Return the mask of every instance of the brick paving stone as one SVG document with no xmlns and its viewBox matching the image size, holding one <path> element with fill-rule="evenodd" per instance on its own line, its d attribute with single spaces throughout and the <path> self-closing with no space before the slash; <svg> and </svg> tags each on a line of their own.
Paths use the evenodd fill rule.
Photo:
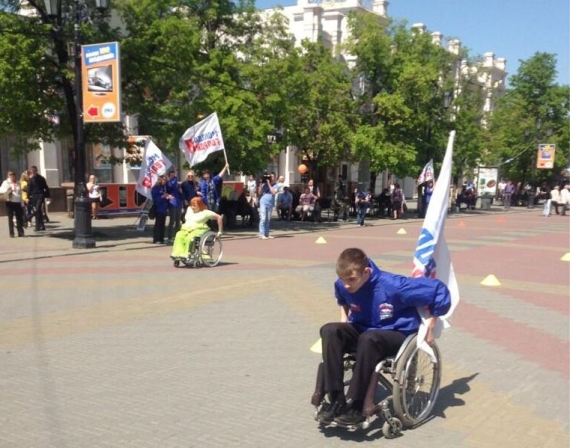
<svg viewBox="0 0 570 448">
<path fill-rule="evenodd" d="M 520 344 L 505 344 L 528 332 L 559 345 L 568 343 L 568 314 L 537 300 L 529 303 L 528 291 L 543 292 L 553 300 L 560 300 L 555 288 L 568 291 L 568 268 L 559 260 L 570 248 L 559 246 L 569 227 L 562 220 L 545 222 L 525 209 L 509 213 L 498 211 L 450 217 L 446 230 L 466 309 L 477 307 L 513 333 L 489 339 L 484 320 L 477 326 L 468 325 L 460 312 L 440 342 L 444 363 L 442 387 L 432 420 L 394 440 L 382 440 L 379 420 L 369 430 L 350 433 L 338 429 L 322 430 L 317 427 L 310 402 L 319 356 L 309 351 L 323 322 L 339 318 L 333 295 L 334 261 L 341 248 L 361 244 L 380 265 L 407 274 L 421 222 L 412 219 L 394 223 L 389 220 L 370 221 L 371 225 L 359 230 L 345 225 L 295 226 L 296 231 L 276 222 L 275 240 L 261 242 L 254 237 L 255 229 L 230 233 L 224 241 L 225 263 L 214 269 L 174 269 L 168 257 L 170 248 L 148 245 L 148 234 L 134 233 L 130 219 L 97 221 L 97 231 L 109 238 L 90 251 L 73 251 L 65 234 L 71 222 L 56 215 L 49 236 L 0 241 L 0 274 L 14 276 L 13 296 L 0 296 L 0 448 L 153 447 L 338 447 L 353 443 L 384 443 L 393 447 L 429 446 L 454 447 L 538 446 L 561 448 L 570 445 L 568 375 L 539 360 L 560 355 L 543 346 L 539 357 L 527 351 L 523 336 Z M 507 288 L 490 290 L 480 285 L 480 253 L 496 256 L 493 266 Z M 550 277 L 501 265 L 501 258 L 514 256 L 553 271 Z M 328 240 L 326 245 L 314 244 L 320 234 Z M 399 227 L 406 227 L 409 235 L 395 235 Z M 507 217 L 499 227 L 497 216 Z"/>
</svg>

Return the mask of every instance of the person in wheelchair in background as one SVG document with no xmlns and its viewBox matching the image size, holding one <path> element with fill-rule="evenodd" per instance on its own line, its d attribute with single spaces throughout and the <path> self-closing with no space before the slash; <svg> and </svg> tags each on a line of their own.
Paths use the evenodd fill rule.
<svg viewBox="0 0 570 448">
<path fill-rule="evenodd" d="M 425 307 L 431 314 L 426 339 L 429 344 L 433 343 L 433 331 L 438 317 L 446 314 L 451 305 L 450 293 L 445 284 L 439 280 L 422 277 L 410 278 L 382 271 L 359 248 L 348 248 L 341 253 L 336 264 L 337 279 L 334 285 L 336 299 L 341 311 L 341 322 L 326 323 L 321 329 L 324 389 L 312 395 L 312 403 L 322 402 L 315 419 L 321 424 L 328 425 L 334 421 L 336 425 L 351 427 L 363 422 L 366 417 L 363 413 L 364 398 L 372 375 L 377 364 L 387 357 L 396 355 L 407 336 L 418 332 L 421 320 L 416 307 Z M 352 376 L 346 395 L 343 384 L 345 353 L 354 354 L 356 359 Z"/>
<path fill-rule="evenodd" d="M 190 250 L 190 246 L 194 238 L 197 237 L 210 230 L 207 224 L 210 219 L 215 219 L 218 226 L 218 236 L 221 236 L 223 229 L 223 216 L 210 210 L 200 197 L 194 197 L 190 202 L 189 207 L 185 216 L 185 221 L 181 228 L 176 234 L 171 255 L 172 259 L 183 259 L 188 257 Z"/>
</svg>

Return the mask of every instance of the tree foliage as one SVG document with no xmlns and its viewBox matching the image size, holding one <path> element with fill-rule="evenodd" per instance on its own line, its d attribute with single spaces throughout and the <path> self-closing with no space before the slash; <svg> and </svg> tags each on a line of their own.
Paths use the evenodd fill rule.
<svg viewBox="0 0 570 448">
<path fill-rule="evenodd" d="M 549 53 L 536 53 L 530 59 L 521 62 L 517 74 L 512 76 L 509 89 L 499 101 L 493 114 L 490 118 L 488 132 L 486 136 L 494 162 L 500 166 L 502 176 L 520 182 L 538 185 L 544 182 L 555 182 L 567 166 L 570 155 L 570 87 L 558 85 L 555 81 L 556 73 L 556 56 Z M 537 169 L 537 148 L 539 143 L 554 143 L 557 148 L 554 169 Z"/>
<path fill-rule="evenodd" d="M 369 159 L 373 171 L 388 170 L 400 176 L 410 175 L 415 176 L 427 161 L 440 155 L 444 148 L 449 126 L 449 117 L 444 108 L 445 93 L 451 90 L 450 54 L 442 48 L 434 44 L 430 35 L 420 30 L 409 29 L 402 23 L 384 23 L 373 15 L 360 13 L 351 15 L 349 25 L 351 32 L 346 47 L 349 53 L 357 58 L 353 69 L 354 77 L 359 80 L 357 99 L 362 117 L 353 140 L 353 152 L 356 159 Z"/>
<path fill-rule="evenodd" d="M 449 129 L 456 128 L 455 166 L 458 177 L 479 164 L 496 163 L 511 159 L 503 168 L 516 178 L 544 175 L 532 169 L 536 143 L 547 136 L 558 145 L 557 171 L 568 159 L 568 86 L 554 85 L 556 59 L 543 52 L 524 62 L 489 124 L 489 133 L 481 129 L 483 99 L 475 79 L 454 77 L 459 58 L 474 66 L 467 53 L 456 57 L 432 41 L 430 33 L 407 27 L 405 23 L 386 22 L 372 14 L 350 14 L 347 44 L 331 53 L 328 41 L 296 43 L 289 32 L 285 17 L 278 10 L 270 15 L 255 10 L 253 0 L 122 0 L 113 2 L 113 10 L 102 17 L 88 0 L 90 15 L 81 23 L 81 44 L 119 40 L 121 50 L 123 111 L 138 120 L 139 133 L 150 134 L 175 161 L 180 157 L 178 141 L 183 132 L 202 117 L 217 111 L 232 170 L 258 172 L 287 145 L 294 145 L 312 165 L 335 167 L 341 160 L 368 161 L 373 172 L 387 170 L 400 176 L 416 176 L 427 160 L 442 161 Z M 61 0 L 63 14 L 48 18 L 43 1 L 29 0 L 32 15 L 16 15 L 21 2 L 14 0 L 0 0 L 0 134 L 21 136 L 20 150 L 36 149 L 39 140 L 76 136 L 72 42 L 74 21 L 69 17 L 74 0 Z M 121 123 L 85 126 L 86 141 L 126 147 L 127 131 Z M 213 169 L 222 164 L 219 154 L 206 162 Z M 282 135 L 275 143 L 268 143 L 267 135 Z"/>
</svg>

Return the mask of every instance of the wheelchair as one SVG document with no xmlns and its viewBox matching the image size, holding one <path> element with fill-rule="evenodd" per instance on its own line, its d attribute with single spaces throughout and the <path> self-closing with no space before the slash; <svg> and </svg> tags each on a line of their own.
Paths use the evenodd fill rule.
<svg viewBox="0 0 570 448">
<path fill-rule="evenodd" d="M 218 265 L 222 258 L 223 253 L 221 240 L 214 231 L 207 231 L 206 232 L 194 238 L 190 244 L 188 257 L 184 258 L 180 257 L 174 259 L 173 264 L 176 268 L 181 266 L 182 263 L 184 266 L 200 267 L 204 266 L 209 267 L 214 267 Z"/>
<path fill-rule="evenodd" d="M 359 428 L 367 429 L 375 419 L 380 417 L 384 419 L 382 430 L 384 436 L 388 439 L 397 437 L 404 428 L 411 428 L 417 426 L 426 420 L 434 406 L 439 392 L 441 377 L 441 359 L 440 352 L 435 342 L 431 346 L 435 356 L 436 362 L 425 352 L 417 347 L 417 334 L 409 335 L 400 348 L 396 356 L 387 358 L 378 363 L 372 375 L 364 401 L 363 412 L 366 420 L 355 426 L 343 426 L 350 431 L 354 431 Z M 322 361 L 318 369 L 316 390 L 311 403 L 316 406 L 315 421 L 321 407 L 325 402 L 322 366 Z M 344 359 L 344 384 L 346 389 L 350 383 L 355 363 L 355 355 L 347 354 Z M 388 393 L 393 392 L 378 403 L 376 398 L 378 385 L 382 386 Z M 334 420 L 330 425 L 325 425 L 332 427 L 339 426 Z"/>
</svg>

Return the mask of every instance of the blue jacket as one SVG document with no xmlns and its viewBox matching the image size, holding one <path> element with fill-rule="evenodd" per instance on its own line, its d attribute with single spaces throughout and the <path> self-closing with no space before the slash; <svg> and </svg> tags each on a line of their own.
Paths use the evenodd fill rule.
<svg viewBox="0 0 570 448">
<path fill-rule="evenodd" d="M 199 188 L 202 194 L 202 200 L 210 209 L 215 205 L 219 204 L 220 196 L 219 198 L 218 187 L 222 182 L 222 178 L 217 175 L 210 179 L 215 187 L 213 190 L 215 204 L 209 204 L 208 200 L 209 196 L 209 183 L 204 179 L 199 183 Z"/>
<path fill-rule="evenodd" d="M 166 183 L 166 189 L 167 193 L 173 196 L 169 203 L 170 207 L 178 208 L 182 208 L 183 202 L 183 198 L 178 184 L 178 180 L 176 176 L 174 176 Z"/>
<path fill-rule="evenodd" d="M 444 283 L 439 280 L 422 277 L 416 278 L 410 278 L 382 271 L 369 259 L 369 266 L 372 270 L 370 278 L 357 292 L 351 293 L 345 289 L 340 278 L 335 283 L 335 295 L 340 306 L 346 306 L 350 307 L 349 321 L 361 332 L 371 329 L 379 329 L 396 330 L 408 335 L 417 331 L 421 322 L 416 306 L 427 306 L 432 316 L 441 316 L 446 314 L 451 305 L 451 299 L 449 291 Z"/>
<path fill-rule="evenodd" d="M 190 202 L 190 200 L 197 196 L 196 187 L 194 182 L 186 180 L 186 181 L 182 182 L 181 186 L 182 192 L 182 196 L 185 201 Z"/>
<path fill-rule="evenodd" d="M 166 215 L 168 214 L 168 205 L 169 201 L 162 196 L 167 194 L 166 186 L 156 184 L 151 190 L 152 200 L 155 207 L 155 214 Z"/>
</svg>

